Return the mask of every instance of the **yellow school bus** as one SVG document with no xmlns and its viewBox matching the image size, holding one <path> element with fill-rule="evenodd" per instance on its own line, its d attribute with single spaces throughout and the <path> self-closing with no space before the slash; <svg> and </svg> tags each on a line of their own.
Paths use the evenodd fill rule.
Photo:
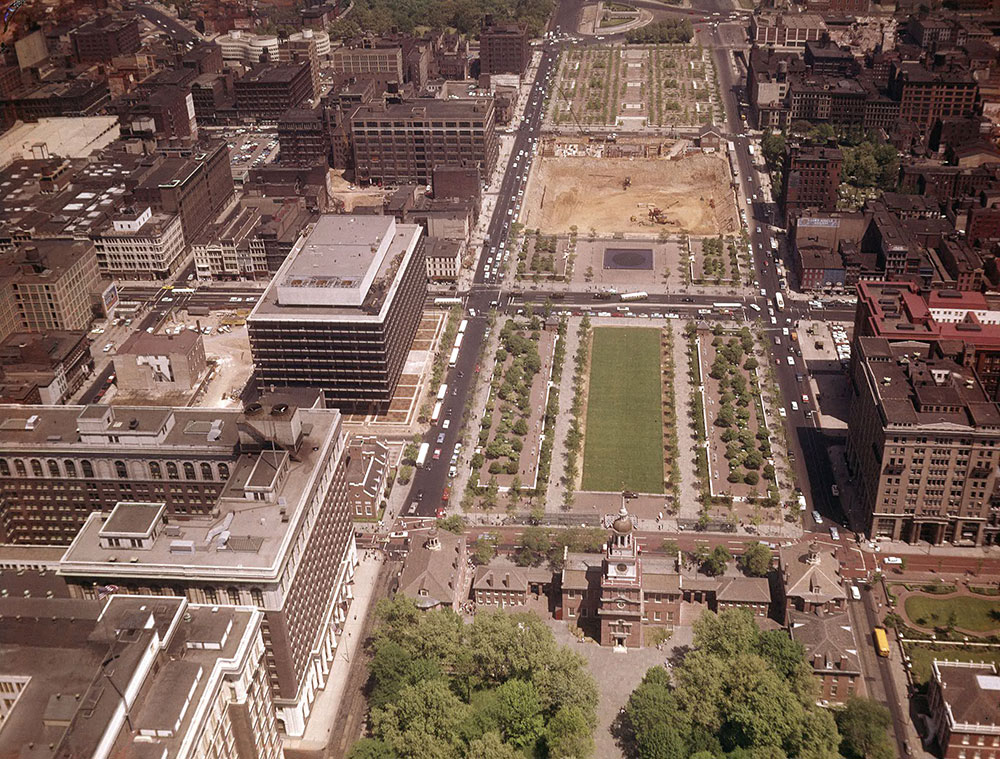
<svg viewBox="0 0 1000 759">
<path fill-rule="evenodd" d="M 879 656 L 888 657 L 890 653 L 888 643 L 885 627 L 875 627 L 873 632 L 874 636 L 876 650 Z"/>
</svg>

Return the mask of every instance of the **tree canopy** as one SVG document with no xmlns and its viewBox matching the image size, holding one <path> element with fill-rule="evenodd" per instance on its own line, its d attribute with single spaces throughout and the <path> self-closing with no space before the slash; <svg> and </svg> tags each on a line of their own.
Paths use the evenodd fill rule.
<svg viewBox="0 0 1000 759">
<path fill-rule="evenodd" d="M 381 759 L 394 756 L 406 759 L 508 759 L 533 755 L 564 759 L 585 759 L 592 753 L 597 690 L 580 654 L 558 645 L 547 626 L 534 614 L 480 613 L 468 626 L 451 610 L 418 611 L 412 600 L 401 598 L 381 601 L 376 610 L 378 623 L 371 645 L 369 692 L 371 735 L 354 745 L 349 759 Z"/>
<path fill-rule="evenodd" d="M 773 557 L 771 549 L 759 542 L 753 542 L 748 545 L 739 560 L 740 566 L 747 575 L 757 577 L 763 577 L 768 574 L 772 566 Z"/>
<path fill-rule="evenodd" d="M 835 759 L 841 739 L 832 713 L 816 705 L 816 687 L 805 660 L 802 647 L 781 631 L 761 632 L 748 610 L 734 609 L 718 614 L 704 613 L 695 624 L 693 647 L 671 673 L 661 667 L 652 667 L 630 697 L 625 710 L 626 725 L 631 732 L 639 759 L 670 759 L 686 757 L 741 759 Z"/>
<path fill-rule="evenodd" d="M 330 34 L 343 37 L 353 36 L 363 31 L 384 34 L 394 30 L 411 35 L 419 26 L 434 29 L 454 28 L 461 34 L 478 33 L 487 14 L 491 14 L 497 21 L 512 20 L 525 23 L 533 36 L 540 34 L 554 8 L 554 0 L 355 0 L 352 12 L 332 25 Z"/>
</svg>

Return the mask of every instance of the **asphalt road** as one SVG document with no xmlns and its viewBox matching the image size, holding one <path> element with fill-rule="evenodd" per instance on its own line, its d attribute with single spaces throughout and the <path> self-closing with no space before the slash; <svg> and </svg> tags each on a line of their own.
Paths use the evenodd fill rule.
<svg viewBox="0 0 1000 759">
<path fill-rule="evenodd" d="M 195 43 L 200 37 L 173 18 L 148 5 L 139 5 L 136 9 L 143 17 L 157 26 L 172 37 L 182 42 L 188 42 Z"/>
<path fill-rule="evenodd" d="M 786 428 L 795 479 L 806 496 L 808 508 L 803 514 L 803 526 L 808 529 L 812 510 L 818 510 L 823 516 L 843 525 L 846 521 L 839 500 L 832 495 L 833 473 L 826 451 L 833 441 L 818 426 L 816 413 L 806 417 L 807 412 L 817 410 L 807 382 L 799 383 L 795 375 L 808 376 L 808 371 L 793 342 L 776 331 L 779 345 L 769 342 L 768 346 L 783 399 L 797 399 L 798 410 L 787 409 Z M 743 197 L 752 199 L 748 211 L 748 229 L 752 246 L 757 279 L 767 294 L 768 305 L 773 304 L 775 294 L 780 291 L 777 270 L 771 254 L 770 241 L 778 227 L 771 225 L 780 217 L 775 204 L 764 202 L 765 195 L 756 163 L 760 155 L 751 156 L 749 148 L 753 140 L 748 136 L 741 100 L 746 103 L 745 89 L 733 70 L 732 47 L 726 44 L 719 27 L 699 31 L 699 41 L 712 48 L 726 112 L 726 126 L 734 143 Z M 798 319 L 807 315 L 800 306 L 787 304 L 785 310 L 773 313 L 778 327 L 794 327 Z M 834 318 L 833 314 L 824 312 L 824 319 Z"/>
<path fill-rule="evenodd" d="M 542 53 L 534 84 L 528 96 L 522 122 L 518 128 L 500 186 L 496 205 L 487 230 L 485 248 L 480 256 L 471 291 L 465 297 L 465 314 L 468 322 L 456 365 L 448 370 L 444 379 L 448 387 L 445 403 L 439 423 L 432 426 L 423 439 L 432 451 L 441 451 L 436 461 L 432 452 L 423 468 L 416 469 L 411 486 L 411 504 L 415 502 L 414 514 L 430 517 L 447 504 L 443 497 L 445 489 L 450 486 L 449 470 L 455 445 L 460 436 L 464 413 L 478 373 L 481 349 L 485 342 L 490 309 L 502 307 L 502 278 L 490 264 L 507 251 L 511 225 L 516 220 L 521 198 L 517 193 L 525 187 L 533 156 L 532 150 L 539 137 L 544 109 L 544 97 L 558 57 L 559 44 L 546 42 L 541 49 Z M 561 2 L 549 29 L 569 31 L 574 29 L 580 6 L 579 2 Z M 442 429 L 443 420 L 449 420 L 449 429 Z"/>
</svg>

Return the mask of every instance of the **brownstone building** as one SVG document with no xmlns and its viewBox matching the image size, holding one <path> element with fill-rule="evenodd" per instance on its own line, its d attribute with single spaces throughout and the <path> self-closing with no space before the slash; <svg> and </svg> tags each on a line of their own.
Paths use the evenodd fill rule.
<svg viewBox="0 0 1000 759">
<path fill-rule="evenodd" d="M 491 74 L 513 73 L 523 75 L 530 61 L 531 55 L 528 32 L 526 26 L 515 24 L 492 24 L 489 19 L 480 36 L 480 73 Z"/>
<path fill-rule="evenodd" d="M 857 642 L 849 613 L 845 611 L 822 615 L 794 612 L 789 613 L 789 633 L 792 639 L 802 644 L 807 660 L 819 685 L 819 697 L 821 701 L 830 704 L 841 704 L 854 695 L 858 695 L 862 687 L 863 680 Z"/>
<path fill-rule="evenodd" d="M 70 33 L 74 58 L 81 63 L 94 63 L 107 62 L 117 56 L 136 52 L 141 46 L 139 21 L 135 15 L 119 18 L 107 15 L 79 27 Z"/>
<path fill-rule="evenodd" d="M 679 623 L 681 598 L 680 579 L 673 560 L 640 555 L 633 536 L 634 520 L 623 506 L 618 516 L 604 520 L 611 532 L 603 557 L 590 554 L 567 554 L 561 579 L 561 606 L 564 619 L 577 621 L 583 626 L 592 628 L 600 644 L 621 648 L 642 647 L 644 626 L 672 626 Z"/>
<path fill-rule="evenodd" d="M 847 444 L 847 463 L 858 484 L 858 506 L 865 518 L 868 535 L 906 541 L 979 545 L 993 543 L 1000 528 L 1000 511 L 993 506 L 1000 450 L 995 444 L 1000 434 L 1000 409 L 984 388 L 972 368 L 936 354 L 930 342 L 922 342 L 918 331 L 910 341 L 891 342 L 885 338 L 865 337 L 855 338 L 851 375 L 851 398 Z"/>
<path fill-rule="evenodd" d="M 842 152 L 836 148 L 791 145 L 787 151 L 784 163 L 781 203 L 787 220 L 798 212 L 810 208 L 831 211 L 836 209 L 843 157 Z"/>
<path fill-rule="evenodd" d="M 946 759 L 997 759 L 1000 754 L 1000 674 L 993 663 L 936 660 L 932 663 L 927 702 L 930 715 L 930 732 L 942 757 Z"/>
<path fill-rule="evenodd" d="M 134 200 L 140 204 L 148 204 L 155 211 L 179 214 L 185 240 L 195 240 L 216 215 L 232 201 L 234 190 L 228 147 L 224 141 L 216 140 L 178 151 L 165 150 L 159 155 L 144 162 L 127 182 Z"/>
<path fill-rule="evenodd" d="M 900 118 L 912 122 L 922 131 L 929 131 L 938 119 L 969 116 L 973 114 L 978 97 L 978 85 L 972 74 L 966 69 L 956 68 L 945 70 L 932 70 L 917 62 L 902 62 L 893 65 L 890 83 L 890 93 L 900 104 Z"/>
</svg>

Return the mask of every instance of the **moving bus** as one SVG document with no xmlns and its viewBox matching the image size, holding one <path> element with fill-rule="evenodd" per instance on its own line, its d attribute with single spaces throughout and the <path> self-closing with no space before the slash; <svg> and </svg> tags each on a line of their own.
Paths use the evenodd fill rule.
<svg viewBox="0 0 1000 759">
<path fill-rule="evenodd" d="M 637 291 L 639 292 L 624 293 L 620 295 L 620 301 L 635 301 L 644 300 L 648 298 L 648 293 L 643 291 Z"/>
<path fill-rule="evenodd" d="M 462 301 L 461 298 L 455 297 L 436 297 L 434 300 L 434 305 L 439 306 L 444 306 L 461 305 Z"/>
<path fill-rule="evenodd" d="M 455 367 L 457 363 L 459 352 L 459 347 L 456 347 L 452 350 L 449 362 L 449 367 Z"/>
<path fill-rule="evenodd" d="M 416 467 L 422 467 L 426 462 L 429 450 L 429 443 L 422 443 L 419 450 L 415 463 Z"/>
<path fill-rule="evenodd" d="M 459 333 L 456 337 L 454 348 L 460 348 L 462 344 L 464 337 L 464 333 Z"/>
<path fill-rule="evenodd" d="M 437 400 L 441 401 L 445 399 L 447 393 L 448 385 L 445 383 L 441 384 L 437 393 Z"/>
<path fill-rule="evenodd" d="M 460 323 L 458 330 L 458 334 L 464 334 L 466 330 L 468 323 L 468 319 L 463 319 Z"/>
<path fill-rule="evenodd" d="M 873 632 L 876 650 L 877 654 L 882 657 L 888 657 L 890 653 L 888 643 L 885 627 L 878 626 L 880 627 L 875 627 Z"/>
<path fill-rule="evenodd" d="M 739 302 L 713 302 L 713 308 L 718 309 L 737 309 L 741 308 L 743 304 Z"/>
<path fill-rule="evenodd" d="M 779 312 L 783 311 L 784 307 L 784 301 L 783 297 L 781 293 L 775 293 L 774 298 L 775 306 L 777 311 Z"/>
<path fill-rule="evenodd" d="M 442 401 L 437 401 L 433 407 L 433 411 L 431 417 L 431 423 L 435 424 L 439 421 L 442 409 L 443 403 Z"/>
</svg>

